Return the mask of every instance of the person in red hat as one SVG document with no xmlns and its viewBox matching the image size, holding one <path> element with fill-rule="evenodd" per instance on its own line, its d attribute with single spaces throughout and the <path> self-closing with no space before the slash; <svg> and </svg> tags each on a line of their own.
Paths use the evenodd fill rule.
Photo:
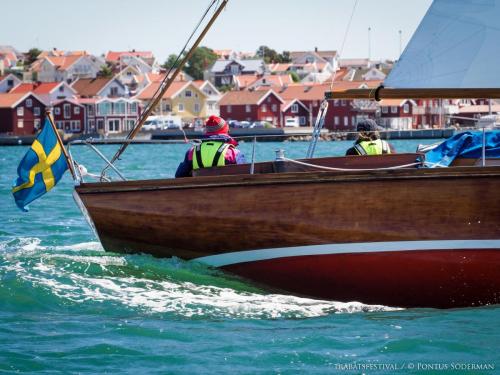
<svg viewBox="0 0 500 375">
<path fill-rule="evenodd" d="M 179 163 L 175 176 L 176 178 L 192 176 L 192 171 L 201 168 L 229 165 L 230 164 L 241 164 L 245 163 L 245 159 L 243 153 L 237 149 L 238 142 L 229 136 L 229 127 L 226 121 L 220 117 L 213 115 L 207 119 L 205 126 L 205 134 L 200 143 L 192 147 L 187 151 L 183 162 Z"/>
</svg>

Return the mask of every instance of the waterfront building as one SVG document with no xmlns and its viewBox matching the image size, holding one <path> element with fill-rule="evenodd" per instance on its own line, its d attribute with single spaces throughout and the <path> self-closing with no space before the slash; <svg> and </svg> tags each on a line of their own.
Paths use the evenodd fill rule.
<svg viewBox="0 0 500 375">
<path fill-rule="evenodd" d="M 279 127 L 283 125 L 282 121 L 281 108 L 285 103 L 281 96 L 271 89 L 266 90 L 246 91 L 231 91 L 224 94 L 219 103 L 221 117 L 227 120 L 250 121 L 265 121 Z"/>
<path fill-rule="evenodd" d="M 207 102 L 213 103 L 213 97 L 205 93 L 202 88 L 192 81 L 174 81 L 162 98 L 159 106 L 154 112 L 155 115 L 168 115 L 180 117 L 184 124 L 203 124 L 204 120 L 208 117 L 207 113 L 214 110 L 214 108 L 208 109 Z M 152 82 L 135 97 L 143 102 L 145 106 L 152 100 L 153 96 L 160 86 L 160 82 Z"/>
<path fill-rule="evenodd" d="M 132 98 L 81 98 L 75 99 L 77 103 L 85 108 L 85 115 L 83 132 L 89 134 L 93 134 L 97 133 L 105 136 L 110 134 L 130 131 L 140 116 L 142 109 L 139 100 Z"/>
<path fill-rule="evenodd" d="M 413 127 L 413 118 L 414 110 L 417 106 L 417 103 L 413 100 L 407 99 L 403 100 L 399 99 L 385 99 L 379 102 L 380 112 L 380 116 L 378 120 L 378 124 L 386 129 L 399 130 L 411 130 Z"/>
<path fill-rule="evenodd" d="M 13 74 L 9 74 L 1 76 L 0 77 L 0 93 L 6 93 L 10 92 L 13 88 L 17 86 L 22 82 L 18 77 Z"/>
<path fill-rule="evenodd" d="M 45 114 L 46 105 L 39 97 L 32 93 L 19 93 L 15 94 L 9 93 L 2 93 L 0 96 L 0 133 L 11 135 L 33 135 L 37 129 L 39 129 L 43 118 Z"/>
<path fill-rule="evenodd" d="M 308 107 L 298 99 L 294 99 L 285 102 L 282 106 L 281 111 L 281 117 L 282 115 L 281 124 L 286 124 L 287 119 L 292 119 L 300 126 L 311 126 L 310 119 L 310 111 Z"/>
<path fill-rule="evenodd" d="M 73 99 L 68 99 L 66 98 L 53 103 L 52 106 L 52 113 L 57 128 L 61 130 L 66 134 L 80 134 L 84 131 L 85 117 L 85 107 Z"/>
<path fill-rule="evenodd" d="M 209 81 L 197 80 L 192 82 L 199 87 L 198 88 L 206 95 L 206 111 L 205 116 L 208 117 L 212 115 L 220 116 L 219 102 L 223 94 Z"/>
</svg>

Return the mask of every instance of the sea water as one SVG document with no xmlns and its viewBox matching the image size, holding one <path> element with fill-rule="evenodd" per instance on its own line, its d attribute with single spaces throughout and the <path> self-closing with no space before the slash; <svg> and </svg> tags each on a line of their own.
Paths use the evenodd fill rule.
<svg viewBox="0 0 500 375">
<path fill-rule="evenodd" d="M 30 372 L 58 374 L 77 373 L 175 374 L 236 373 L 248 374 L 357 373 L 377 374 L 396 373 L 500 373 L 500 306 L 448 310 L 412 309 L 367 305 L 354 301 L 346 303 L 316 300 L 269 293 L 249 283 L 211 268 L 177 259 L 157 259 L 147 255 L 125 255 L 105 252 L 93 234 L 72 199 L 72 181 L 68 172 L 52 191 L 32 204 L 28 213 L 23 213 L 15 206 L 10 190 L 17 166 L 28 146 L 0 147 L 0 373 Z M 129 179 L 172 177 L 188 146 L 184 144 L 163 144 L 159 145 L 131 145 L 117 165 Z M 281 148 L 289 158 L 303 158 L 309 144 L 304 142 L 256 143 L 255 156 L 258 161 L 274 159 L 274 151 Z M 100 173 L 102 164 L 91 150 L 83 146 L 74 146 L 70 151 L 92 173 Z M 342 155 L 351 142 L 319 142 L 316 156 Z M 399 152 L 413 152 L 419 143 L 432 143 L 424 140 L 391 141 Z M 104 154 L 111 157 L 118 146 L 108 145 L 99 147 Z M 241 148 L 250 160 L 253 143 L 242 143 Z"/>
</svg>

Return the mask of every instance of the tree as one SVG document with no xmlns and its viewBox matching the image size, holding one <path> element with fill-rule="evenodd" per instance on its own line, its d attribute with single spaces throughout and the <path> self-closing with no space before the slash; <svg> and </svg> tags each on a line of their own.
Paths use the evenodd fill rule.
<svg viewBox="0 0 500 375">
<path fill-rule="evenodd" d="M 198 47 L 193 53 L 189 60 L 188 60 L 184 71 L 194 79 L 197 80 L 203 79 L 203 72 L 209 68 L 217 59 L 217 55 L 213 51 L 212 49 L 205 47 Z"/>
<path fill-rule="evenodd" d="M 42 52 L 42 51 L 37 48 L 32 48 L 27 52 L 26 57 L 26 65 L 30 65 L 35 61 L 36 61 L 38 57 Z"/>
<path fill-rule="evenodd" d="M 170 54 L 165 62 L 162 66 L 164 68 L 168 70 L 172 68 L 175 68 L 178 63 L 178 61 L 176 65 L 177 55 L 173 54 Z"/>
<path fill-rule="evenodd" d="M 260 46 L 256 52 L 256 56 L 263 59 L 266 64 L 275 63 L 286 63 L 291 62 L 290 52 L 284 51 L 280 54 L 273 49 L 267 46 L 262 45 L 264 46 Z"/>
<path fill-rule="evenodd" d="M 109 78 L 113 76 L 113 72 L 111 68 L 107 65 L 102 65 L 100 71 L 96 74 L 100 77 Z"/>
<path fill-rule="evenodd" d="M 300 81 L 300 77 L 299 76 L 295 71 L 291 71 L 290 74 L 291 77 L 293 82 L 296 83 Z"/>
</svg>

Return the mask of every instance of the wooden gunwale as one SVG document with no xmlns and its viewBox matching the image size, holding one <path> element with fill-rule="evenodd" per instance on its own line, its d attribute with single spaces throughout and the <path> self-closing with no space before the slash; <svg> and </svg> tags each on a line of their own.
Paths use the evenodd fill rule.
<svg viewBox="0 0 500 375">
<path fill-rule="evenodd" d="M 358 182 L 380 180 L 409 180 L 432 179 L 467 178 L 477 178 L 500 177 L 500 167 L 494 166 L 492 167 L 453 167 L 434 169 L 410 169 L 371 171 L 364 172 L 352 171 L 347 172 L 341 171 L 329 171 L 284 173 L 245 175 L 211 176 L 176 179 L 166 179 L 123 181 L 100 183 L 83 183 L 75 188 L 78 193 L 85 194 L 143 191 L 162 190 L 194 189 L 203 188 L 270 185 L 277 184 L 302 184 L 336 182 Z"/>
</svg>

